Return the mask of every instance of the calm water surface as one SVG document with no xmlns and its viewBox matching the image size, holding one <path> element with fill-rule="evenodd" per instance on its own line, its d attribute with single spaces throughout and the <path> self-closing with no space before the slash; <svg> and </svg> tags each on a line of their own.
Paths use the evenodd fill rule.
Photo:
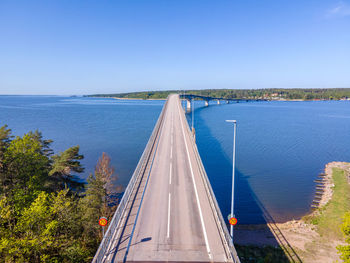
<svg viewBox="0 0 350 263">
<path fill-rule="evenodd" d="M 240 223 L 261 223 L 265 221 L 264 215 L 272 215 L 278 222 L 302 216 L 308 211 L 313 197 L 315 184 L 313 181 L 329 161 L 350 161 L 350 102 L 344 101 L 332 102 L 262 102 L 215 105 L 203 107 L 204 102 L 196 102 L 195 123 L 198 147 L 213 188 L 224 216 L 228 215 L 230 208 L 230 202 L 232 158 L 232 125 L 225 122 L 226 118 L 238 120 L 236 178 L 236 207 L 235 211 Z M 7 123 L 15 135 L 22 135 L 30 130 L 40 129 L 46 139 L 54 139 L 53 148 L 57 151 L 62 151 L 71 146 L 79 144 L 85 157 L 83 163 L 87 170 L 81 177 L 86 178 L 93 169 L 99 156 L 104 152 L 110 155 L 119 177 L 119 184 L 126 185 L 134 170 L 151 133 L 165 101 L 147 101 L 37 96 L 0 96 L 0 126 Z"/>
</svg>

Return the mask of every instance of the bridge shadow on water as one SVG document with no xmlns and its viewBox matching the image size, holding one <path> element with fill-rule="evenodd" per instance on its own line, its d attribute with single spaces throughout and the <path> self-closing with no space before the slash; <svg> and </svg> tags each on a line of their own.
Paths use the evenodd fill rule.
<svg viewBox="0 0 350 263">
<path fill-rule="evenodd" d="M 250 178 L 239 170 L 239 164 L 237 164 L 235 176 L 235 215 L 238 220 L 238 224 L 235 228 L 234 235 L 234 242 L 239 256 L 242 262 L 302 262 L 300 258 L 285 237 L 273 218 L 250 186 L 248 179 Z M 226 220 L 228 229 L 229 227 L 227 218 L 230 212 L 231 199 L 232 169 L 232 161 L 223 150 L 218 139 L 212 134 L 201 113 L 209 108 L 205 107 L 197 107 L 195 110 L 195 117 L 196 139 L 199 152 L 224 218 Z M 186 114 L 187 119 L 191 124 L 191 114 Z"/>
</svg>

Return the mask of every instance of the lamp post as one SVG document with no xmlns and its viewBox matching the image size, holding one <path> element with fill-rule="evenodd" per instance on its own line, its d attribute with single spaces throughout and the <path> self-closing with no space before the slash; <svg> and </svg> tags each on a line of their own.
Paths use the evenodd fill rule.
<svg viewBox="0 0 350 263">
<path fill-rule="evenodd" d="M 186 113 L 186 105 L 185 98 L 186 92 L 187 91 L 183 90 L 184 100 L 183 99 L 184 105 L 184 107 L 183 108 Z"/>
<path fill-rule="evenodd" d="M 194 132 L 194 98 L 192 98 L 192 132 Z"/>
<path fill-rule="evenodd" d="M 185 94 L 185 90 L 182 90 L 182 95 L 183 95 L 181 103 L 182 107 L 183 105 L 183 110 L 185 110 L 185 106 L 183 102 L 184 102 L 185 96 L 184 98 Z"/>
<path fill-rule="evenodd" d="M 236 120 L 226 120 L 226 122 L 233 123 L 234 125 L 233 143 L 233 150 L 232 171 L 232 188 L 231 205 L 231 217 L 235 217 L 234 214 L 234 188 L 235 170 L 235 150 L 236 132 L 236 128 L 237 124 Z M 233 225 L 230 225 L 230 234 L 233 242 Z"/>
</svg>

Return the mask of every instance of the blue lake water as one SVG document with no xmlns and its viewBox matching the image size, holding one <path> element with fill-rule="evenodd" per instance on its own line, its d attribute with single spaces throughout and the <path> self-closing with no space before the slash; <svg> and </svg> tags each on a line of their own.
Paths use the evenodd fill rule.
<svg viewBox="0 0 350 263">
<path fill-rule="evenodd" d="M 331 161 L 350 161 L 350 101 L 302 102 L 259 102 L 203 106 L 203 102 L 197 101 L 194 120 L 199 151 L 224 217 L 228 215 L 230 208 L 232 156 L 232 140 L 233 126 L 225 122 L 226 118 L 238 120 L 237 140 L 235 212 L 240 224 L 265 222 L 264 215 L 269 214 L 278 222 L 300 217 L 308 212 L 314 193 L 315 184 L 313 181 L 324 168 L 325 164 Z M 0 126 L 7 124 L 13 131 L 13 135 L 22 135 L 30 130 L 40 129 L 46 139 L 54 139 L 53 148 L 57 151 L 62 151 L 73 145 L 80 145 L 81 153 L 85 155 L 84 164 L 86 172 L 80 176 L 85 179 L 93 170 L 99 156 L 104 152 L 110 155 L 119 177 L 119 183 L 126 186 L 134 170 L 161 111 L 164 101 L 151 101 L 106 99 L 71 97 L 33 96 L 0 96 Z M 191 114 L 187 118 L 191 123 Z"/>
</svg>

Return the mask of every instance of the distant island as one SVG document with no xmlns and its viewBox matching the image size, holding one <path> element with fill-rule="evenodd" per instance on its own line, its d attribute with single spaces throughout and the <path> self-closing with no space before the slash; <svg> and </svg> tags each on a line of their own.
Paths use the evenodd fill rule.
<svg viewBox="0 0 350 263">
<path fill-rule="evenodd" d="M 132 92 L 128 93 L 102 94 L 86 95 L 86 97 L 110 97 L 124 99 L 166 99 L 170 93 L 177 93 L 181 94 L 183 93 L 214 97 L 218 97 L 226 99 L 256 99 L 279 100 L 350 100 L 350 88 L 334 88 L 330 89 L 215 89 L 193 90 L 177 90 L 155 91 Z"/>
</svg>

